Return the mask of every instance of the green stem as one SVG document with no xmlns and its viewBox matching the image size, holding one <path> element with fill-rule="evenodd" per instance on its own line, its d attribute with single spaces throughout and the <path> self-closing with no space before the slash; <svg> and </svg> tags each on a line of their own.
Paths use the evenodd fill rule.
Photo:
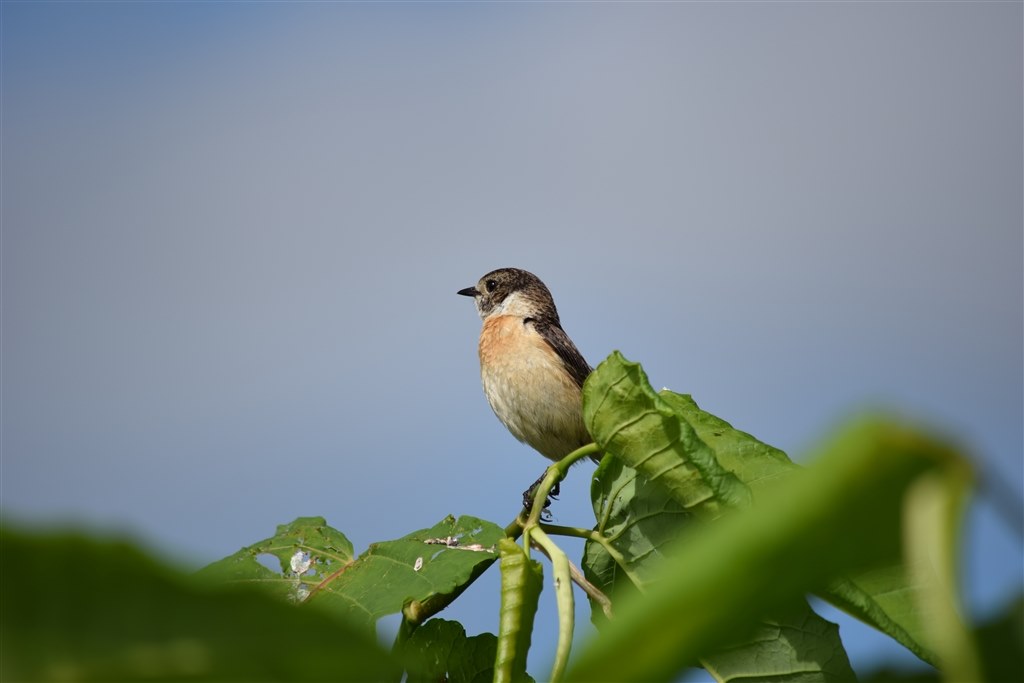
<svg viewBox="0 0 1024 683">
<path fill-rule="evenodd" d="M 643 584 L 638 576 L 628 568 L 626 559 L 612 544 L 610 540 L 598 531 L 582 528 L 539 523 L 538 527 L 548 534 L 582 538 L 593 541 L 601 545 L 602 547 L 623 571 L 641 593 L 643 591 Z"/>
<path fill-rule="evenodd" d="M 504 532 L 507 537 L 516 540 L 522 535 L 525 522 L 524 522 L 521 513 L 519 516 L 505 527 Z"/>
<path fill-rule="evenodd" d="M 419 625 L 410 621 L 403 616 L 392 648 L 393 651 L 397 652 L 411 636 L 418 626 Z"/>
<path fill-rule="evenodd" d="M 541 528 L 550 535 L 556 535 L 583 538 L 584 539 L 590 539 L 599 532 L 585 528 L 564 526 L 545 523 L 539 523 Z"/>
<path fill-rule="evenodd" d="M 533 542 L 542 548 L 551 560 L 559 619 L 559 631 L 555 659 L 550 678 L 553 683 L 561 680 L 568 662 L 571 646 L 574 627 L 574 615 L 575 611 L 570 564 L 567 556 L 547 535 L 539 526 L 531 529 Z"/>
<path fill-rule="evenodd" d="M 539 524 L 545 501 L 548 499 L 550 492 L 554 485 L 564 479 L 570 468 L 575 462 L 599 452 L 600 448 L 593 442 L 574 451 L 549 467 L 544 477 L 534 493 L 533 504 L 528 518 L 523 527 L 527 530 Z M 529 549 L 529 544 L 525 544 L 525 548 Z"/>
</svg>

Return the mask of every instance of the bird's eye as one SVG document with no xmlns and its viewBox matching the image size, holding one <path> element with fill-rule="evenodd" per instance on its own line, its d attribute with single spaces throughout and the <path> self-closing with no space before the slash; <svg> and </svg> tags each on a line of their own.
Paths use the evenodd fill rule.
<svg viewBox="0 0 1024 683">
<path fill-rule="evenodd" d="M 490 279 L 485 282 L 485 287 L 488 292 L 493 292 L 497 285 L 497 281 Z"/>
</svg>

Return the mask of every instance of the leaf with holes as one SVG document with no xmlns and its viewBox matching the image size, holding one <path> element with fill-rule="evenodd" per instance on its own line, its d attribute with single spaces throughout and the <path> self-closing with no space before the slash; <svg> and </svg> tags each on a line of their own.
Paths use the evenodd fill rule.
<svg viewBox="0 0 1024 683">
<path fill-rule="evenodd" d="M 353 546 L 344 534 L 330 527 L 322 517 L 301 517 L 290 523 L 278 526 L 275 535 L 244 548 L 235 553 L 200 570 L 198 577 L 228 583 L 255 584 L 280 597 L 300 602 L 319 583 L 349 565 L 354 559 Z M 273 571 L 259 559 L 267 556 L 276 558 L 280 566 L 280 571 Z"/>
<path fill-rule="evenodd" d="M 366 552 L 352 561 L 351 545 L 341 533 L 327 526 L 323 518 L 301 518 L 288 525 L 282 525 L 275 536 L 250 546 L 205 568 L 200 575 L 236 583 L 254 583 L 268 587 L 274 593 L 339 614 L 370 629 L 380 617 L 403 611 L 413 621 L 456 596 L 498 557 L 496 544 L 504 535 L 504 530 L 493 523 L 467 516 L 456 518 L 449 516 L 432 527 L 413 532 L 399 539 L 372 544 Z M 258 557 L 269 554 L 280 560 L 281 572 L 275 572 L 261 564 Z"/>
</svg>

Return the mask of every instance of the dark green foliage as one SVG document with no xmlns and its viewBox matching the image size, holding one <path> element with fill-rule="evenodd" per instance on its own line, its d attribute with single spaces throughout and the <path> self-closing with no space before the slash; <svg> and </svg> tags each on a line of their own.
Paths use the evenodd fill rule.
<svg viewBox="0 0 1024 683">
<path fill-rule="evenodd" d="M 315 681 L 350 681 L 385 680 L 397 676 L 401 668 L 364 633 L 326 614 L 296 608 L 251 588 L 213 589 L 160 564 L 127 543 L 89 539 L 75 534 L 29 535 L 8 529 L 0 531 L 0 575 L 3 581 L 0 638 L 2 649 L 0 679 L 7 681 Z"/>
<path fill-rule="evenodd" d="M 398 651 L 409 670 L 407 683 L 427 683 L 441 681 L 452 683 L 487 683 L 493 679 L 497 639 L 493 634 L 487 633 L 467 638 L 465 629 L 457 622 L 434 618 L 415 630 L 409 639 L 402 643 Z"/>
</svg>

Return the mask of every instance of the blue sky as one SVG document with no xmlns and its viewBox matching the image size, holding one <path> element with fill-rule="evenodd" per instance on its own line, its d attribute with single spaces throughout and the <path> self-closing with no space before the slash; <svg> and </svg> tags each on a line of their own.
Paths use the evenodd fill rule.
<svg viewBox="0 0 1024 683">
<path fill-rule="evenodd" d="M 187 3 L 2 3 L 2 508 L 8 520 L 67 521 L 131 533 L 171 560 L 191 567 L 227 555 L 299 515 L 322 514 L 360 547 L 430 525 L 450 512 L 510 522 L 521 493 L 546 463 L 504 431 L 482 398 L 475 351 L 479 320 L 458 290 L 497 266 L 522 266 L 542 277 L 556 295 L 564 326 L 593 365 L 615 348 L 644 364 L 654 384 L 690 394 L 705 408 L 799 459 L 837 422 L 865 407 L 890 407 L 953 435 L 974 454 L 983 477 L 1022 497 L 1024 277 L 1022 273 L 1022 11 L 1020 3 Z M 1021 544 L 984 500 L 970 511 L 964 561 L 966 592 L 972 610 L 983 615 L 1022 584 Z M 858 669 L 910 656 L 847 619 L 841 632 Z M 452 615 L 474 632 L 497 626 L 496 580 L 489 576 Z M 555 511 L 561 524 L 588 524 L 587 473 L 580 467 Z M 551 654 L 537 647 L 532 668 L 540 671 Z"/>
</svg>

